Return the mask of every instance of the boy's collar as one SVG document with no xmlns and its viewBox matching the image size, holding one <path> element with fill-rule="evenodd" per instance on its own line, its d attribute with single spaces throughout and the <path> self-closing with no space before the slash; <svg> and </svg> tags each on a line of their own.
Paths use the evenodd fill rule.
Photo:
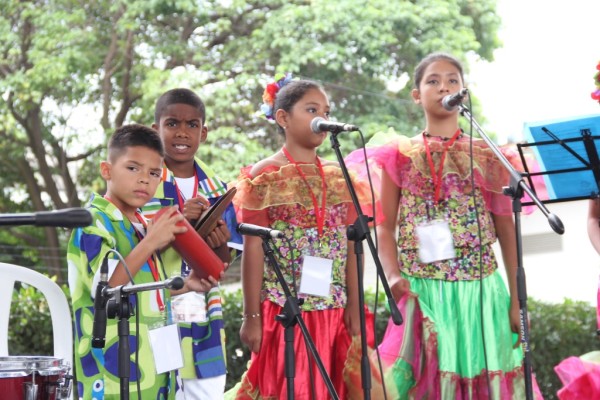
<svg viewBox="0 0 600 400">
<path fill-rule="evenodd" d="M 129 221 L 118 207 L 101 195 L 94 193 L 90 201 L 90 205 L 100 210 L 106 214 L 112 221 Z"/>
</svg>

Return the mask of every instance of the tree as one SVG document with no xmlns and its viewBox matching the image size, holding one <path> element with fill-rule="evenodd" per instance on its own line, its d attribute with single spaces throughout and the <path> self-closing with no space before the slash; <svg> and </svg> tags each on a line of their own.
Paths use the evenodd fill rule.
<svg viewBox="0 0 600 400">
<path fill-rule="evenodd" d="M 369 133 L 391 126 L 408 134 L 421 126 L 420 112 L 407 101 L 409 86 L 395 91 L 389 83 L 407 81 L 417 61 L 431 51 L 448 51 L 465 60 L 470 53 L 491 61 L 493 51 L 499 44 L 496 34 L 499 23 L 493 0 L 365 1 L 352 0 L 326 1 L 260 1 L 124 0 L 84 2 L 69 0 L 41 1 L 1 0 L 3 12 L 0 18 L 0 95 L 0 133 L 5 156 L 0 162 L 2 168 L 0 210 L 6 213 L 40 211 L 80 206 L 90 190 L 102 191 L 103 183 L 98 179 L 97 166 L 110 131 L 126 122 L 152 123 L 152 104 L 161 92 L 178 85 L 195 89 L 207 103 L 210 146 L 201 147 L 201 155 L 228 179 L 235 177 L 239 166 L 252 162 L 269 153 L 280 144 L 275 128 L 256 115 L 264 84 L 277 72 L 288 72 L 323 82 L 332 100 L 335 118 L 359 124 Z M 21 264 L 41 263 L 60 278 L 64 267 L 64 245 L 68 231 L 11 226 L 0 233 L 0 244 L 17 250 L 8 258 L 27 257 Z M 352 150 L 358 144 L 346 137 L 342 146 Z"/>
</svg>

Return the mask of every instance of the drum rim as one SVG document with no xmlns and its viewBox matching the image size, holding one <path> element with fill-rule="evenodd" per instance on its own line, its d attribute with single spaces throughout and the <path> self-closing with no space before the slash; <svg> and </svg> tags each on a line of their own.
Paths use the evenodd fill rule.
<svg viewBox="0 0 600 400">
<path fill-rule="evenodd" d="M 0 378 L 19 377 L 27 376 L 34 372 L 42 376 L 54 375 L 58 372 L 62 372 L 65 368 L 64 361 L 60 358 L 49 356 L 0 356 Z"/>
</svg>

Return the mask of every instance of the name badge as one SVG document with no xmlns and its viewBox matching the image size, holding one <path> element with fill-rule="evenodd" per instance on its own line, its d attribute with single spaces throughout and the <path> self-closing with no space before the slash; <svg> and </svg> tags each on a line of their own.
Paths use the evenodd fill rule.
<svg viewBox="0 0 600 400">
<path fill-rule="evenodd" d="M 304 256 L 301 278 L 300 289 L 299 288 L 300 293 L 323 297 L 328 297 L 330 293 L 330 287 L 332 280 L 332 272 L 333 260 L 329 259 L 311 256 Z"/>
<path fill-rule="evenodd" d="M 454 247 L 452 234 L 447 221 L 443 220 L 434 220 L 422 224 L 416 227 L 416 230 L 419 246 L 418 252 L 421 263 L 429 263 L 442 260 L 454 258 L 456 256 Z"/>
<path fill-rule="evenodd" d="M 171 297 L 171 308 L 174 322 L 189 322 L 202 323 L 208 321 L 205 293 L 200 293 L 192 291 Z"/>
<path fill-rule="evenodd" d="M 176 324 L 171 324 L 158 328 L 149 330 L 149 337 L 155 364 L 157 374 L 159 374 L 181 368 L 184 366 L 181 348 L 178 328 Z"/>
</svg>

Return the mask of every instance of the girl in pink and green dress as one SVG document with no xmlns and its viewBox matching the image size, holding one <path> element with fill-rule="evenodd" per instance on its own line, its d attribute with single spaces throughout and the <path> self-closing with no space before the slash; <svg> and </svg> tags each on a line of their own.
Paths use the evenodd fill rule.
<svg viewBox="0 0 600 400">
<path fill-rule="evenodd" d="M 458 110 L 448 111 L 442 105 L 442 98 L 463 88 L 463 72 L 461 64 L 449 55 L 437 53 L 427 57 L 416 67 L 412 95 L 414 102 L 422 106 L 425 114 L 425 129 L 414 137 L 399 136 L 384 145 L 368 149 L 370 158 L 382 168 L 380 199 L 385 220 L 378 228 L 379 255 L 392 291 L 405 322 L 399 327 L 390 322 L 379 349 L 383 362 L 388 399 L 525 399 L 523 356 L 519 343 L 520 320 L 516 286 L 517 257 L 515 232 L 510 199 L 502 194 L 502 187 L 509 183 L 509 174 L 484 141 L 467 137 L 458 127 Z M 509 292 L 498 270 L 492 246 L 498 239 L 508 279 Z M 516 152 L 503 150 L 512 164 L 522 171 Z M 347 157 L 349 166 L 357 161 L 358 152 Z M 537 396 L 541 397 L 534 382 Z"/>
</svg>

